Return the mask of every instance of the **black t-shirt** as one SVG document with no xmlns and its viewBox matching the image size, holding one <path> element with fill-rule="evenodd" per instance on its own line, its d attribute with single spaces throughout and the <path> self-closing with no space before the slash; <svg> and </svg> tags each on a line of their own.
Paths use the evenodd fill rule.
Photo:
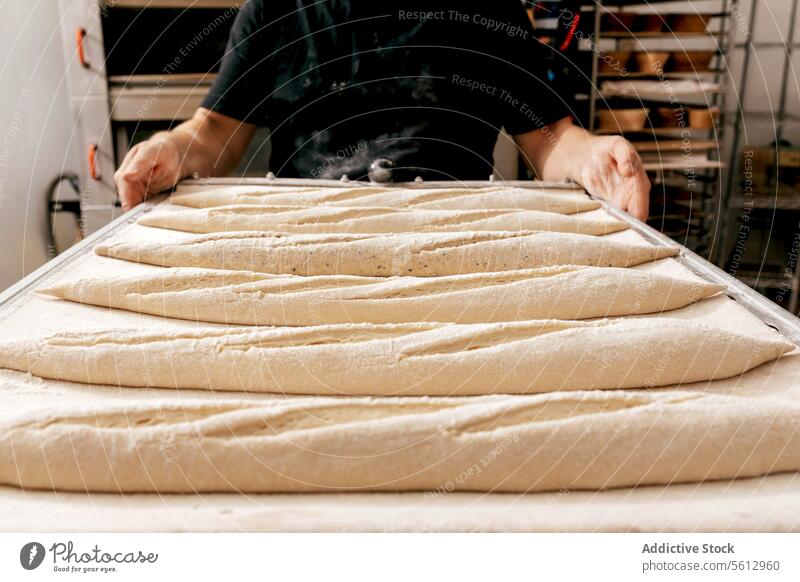
<svg viewBox="0 0 800 582">
<path fill-rule="evenodd" d="M 364 179 L 370 162 L 383 156 L 395 163 L 395 180 L 409 180 L 418 175 L 430 180 L 487 179 L 493 167 L 493 147 L 501 126 L 513 135 L 530 131 L 570 115 L 569 105 L 547 80 L 541 61 L 546 47 L 533 38 L 531 25 L 520 0 L 485 0 L 478 2 L 435 0 L 249 0 L 238 13 L 217 79 L 202 106 L 246 122 L 270 128 L 272 151 L 270 170 L 283 177 L 338 178 L 347 173 L 352 179 Z"/>
</svg>

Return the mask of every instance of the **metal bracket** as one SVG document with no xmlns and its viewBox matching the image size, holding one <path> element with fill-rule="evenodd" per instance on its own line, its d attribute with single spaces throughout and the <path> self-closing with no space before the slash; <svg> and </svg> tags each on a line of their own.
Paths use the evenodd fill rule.
<svg viewBox="0 0 800 582">
<path fill-rule="evenodd" d="M 629 224 L 630 228 L 653 245 L 679 247 L 681 252 L 674 259 L 695 274 L 707 281 L 726 286 L 726 294 L 766 324 L 774 328 L 800 347 L 800 320 L 796 317 L 710 262 L 637 219 L 603 201 L 603 208 L 611 215 Z"/>
</svg>

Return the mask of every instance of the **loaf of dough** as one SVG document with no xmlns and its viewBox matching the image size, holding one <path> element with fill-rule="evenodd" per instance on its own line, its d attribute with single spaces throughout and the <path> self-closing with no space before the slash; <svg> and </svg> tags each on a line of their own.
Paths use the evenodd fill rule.
<svg viewBox="0 0 800 582">
<path fill-rule="evenodd" d="M 392 233 L 425 232 L 500 231 L 530 230 L 603 235 L 627 229 L 628 225 L 624 222 L 608 216 L 565 215 L 546 212 L 509 209 L 487 210 L 426 210 L 373 207 L 335 207 L 327 206 L 305 207 L 250 205 L 233 205 L 202 209 L 151 212 L 138 219 L 141 225 L 198 233 L 241 231 L 262 231 L 304 234 L 333 233 Z"/>
<path fill-rule="evenodd" d="M 446 396 L 651 387 L 732 377 L 793 350 L 793 345 L 777 334 L 768 338 L 754 337 L 690 321 L 665 318 L 625 318 L 590 322 L 545 320 L 507 323 L 471 324 L 414 323 L 406 324 L 356 324 L 290 328 L 197 328 L 175 331 L 156 331 L 119 329 L 55 334 L 50 337 L 0 340 L 0 366 L 46 378 L 104 385 L 326 395 Z"/>
<path fill-rule="evenodd" d="M 656 247 L 646 243 L 629 243 L 591 236 L 558 233 L 506 232 L 443 233 L 392 235 L 281 235 L 270 233 L 240 232 L 199 236 L 179 242 L 123 242 L 97 245 L 94 250 L 100 255 L 163 266 L 198 267 L 253 271 L 279 274 L 387 276 L 391 275 L 430 276 L 514 270 L 566 264 L 623 267 L 636 265 L 677 254 L 677 247 Z"/>
<path fill-rule="evenodd" d="M 43 288 L 38 292 L 77 302 L 181 319 L 247 325 L 282 325 L 295 326 L 346 323 L 396 323 L 433 321 L 464 323 L 476 323 L 539 319 L 579 319 L 651 313 L 675 309 L 722 291 L 724 286 L 659 274 L 628 269 L 569 266 L 531 270 L 425 278 L 407 277 L 379 278 L 335 275 L 310 277 L 185 268 L 166 269 L 136 276 L 87 278 L 63 282 Z"/>
<path fill-rule="evenodd" d="M 791 399 L 746 397 L 688 391 L 629 392 L 611 391 L 465 399 L 295 399 L 270 404 L 243 400 L 212 402 L 198 400 L 108 401 L 89 406 L 66 402 L 19 411 L 5 408 L 0 414 L 0 483 L 28 489 L 128 493 L 371 491 L 427 490 L 432 496 L 457 491 L 527 492 L 566 489 L 575 490 L 739 478 L 800 469 L 800 402 Z"/>
<path fill-rule="evenodd" d="M 600 208 L 601 202 L 591 199 L 585 194 L 571 191 L 512 188 L 508 187 L 420 189 L 416 188 L 380 188 L 365 186 L 345 188 L 320 188 L 254 187 L 240 186 L 238 187 L 214 188 L 197 192 L 174 194 L 170 199 L 171 203 L 197 208 L 207 208 L 234 204 L 308 206 L 316 205 L 407 208 L 451 210 L 510 209 L 536 210 L 564 214 L 572 214 Z"/>
</svg>

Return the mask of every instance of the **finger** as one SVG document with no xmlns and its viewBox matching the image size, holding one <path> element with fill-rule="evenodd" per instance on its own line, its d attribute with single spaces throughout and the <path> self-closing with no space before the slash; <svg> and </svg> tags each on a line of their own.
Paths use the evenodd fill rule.
<svg viewBox="0 0 800 582">
<path fill-rule="evenodd" d="M 601 183 L 601 188 L 604 194 L 604 198 L 620 209 L 626 210 L 627 206 L 628 196 L 625 187 L 625 179 L 621 176 L 613 155 L 610 153 L 603 157 L 602 162 L 599 166 L 598 178 Z"/>
<path fill-rule="evenodd" d="M 127 165 L 125 175 L 132 177 L 134 176 L 140 179 L 144 179 L 150 173 L 157 162 L 157 155 L 150 146 L 143 146 L 136 154 Z"/>
<path fill-rule="evenodd" d="M 161 189 L 157 181 L 156 170 L 158 163 L 158 149 L 145 142 L 138 145 L 138 149 L 130 151 L 131 155 L 126 158 L 125 162 L 116 175 L 118 187 L 118 192 L 124 208 L 128 209 L 141 203 L 151 191 L 157 191 Z"/>
<path fill-rule="evenodd" d="M 626 140 L 617 140 L 612 149 L 612 154 L 615 158 L 619 176 L 625 184 L 621 185 L 625 200 L 623 209 L 640 220 L 646 220 L 649 210 L 649 198 L 650 184 L 639 155 L 631 143 Z"/>
<path fill-rule="evenodd" d="M 612 156 L 614 157 L 618 171 L 624 177 L 634 177 L 641 164 L 638 154 L 632 144 L 626 140 L 622 139 L 616 141 L 612 149 Z"/>
<path fill-rule="evenodd" d="M 149 192 L 159 192 L 169 188 L 175 185 L 179 179 L 180 167 L 166 160 L 160 161 L 153 166 L 150 177 L 150 186 L 148 189 Z"/>
<path fill-rule="evenodd" d="M 171 187 L 177 182 L 180 176 L 180 162 L 175 159 L 174 150 L 168 147 L 163 143 L 147 143 L 142 155 L 133 160 L 133 165 L 143 180 L 147 182 L 146 193 L 152 193 L 159 192 Z"/>
<path fill-rule="evenodd" d="M 118 193 L 123 209 L 127 211 L 134 207 L 143 201 L 146 193 L 146 187 L 144 183 L 138 180 L 132 179 L 128 179 L 123 177 L 120 182 L 118 188 Z"/>
<path fill-rule="evenodd" d="M 593 163 L 591 166 L 587 166 L 582 170 L 581 177 L 581 184 L 588 193 L 597 198 L 606 199 L 605 191 L 601 180 L 599 171 L 597 169 L 597 165 Z"/>
<path fill-rule="evenodd" d="M 128 210 L 139 203 L 143 198 L 143 192 L 144 186 L 139 175 L 139 168 L 135 165 L 136 161 L 141 155 L 141 148 L 131 150 L 114 176 L 114 180 L 121 203 L 124 209 Z"/>
<path fill-rule="evenodd" d="M 632 193 L 629 204 L 628 212 L 633 216 L 642 221 L 646 221 L 649 214 L 650 182 L 644 170 L 640 170 L 632 181 Z"/>
<path fill-rule="evenodd" d="M 133 159 L 137 156 L 139 149 L 138 144 L 129 150 L 122 162 L 115 172 L 113 178 L 115 186 L 118 186 L 121 179 L 122 174 L 127 170 L 131 163 Z"/>
</svg>

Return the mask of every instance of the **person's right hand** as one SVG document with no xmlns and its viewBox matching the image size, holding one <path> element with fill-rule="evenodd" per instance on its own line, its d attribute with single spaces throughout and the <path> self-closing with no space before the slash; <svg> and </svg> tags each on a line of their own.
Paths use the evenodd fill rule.
<svg viewBox="0 0 800 582">
<path fill-rule="evenodd" d="M 128 210 L 141 203 L 148 195 L 164 191 L 173 187 L 181 177 L 181 155 L 176 144 L 168 138 L 155 136 L 149 140 L 135 145 L 127 154 L 114 176 L 114 180 L 123 209 Z"/>
</svg>

